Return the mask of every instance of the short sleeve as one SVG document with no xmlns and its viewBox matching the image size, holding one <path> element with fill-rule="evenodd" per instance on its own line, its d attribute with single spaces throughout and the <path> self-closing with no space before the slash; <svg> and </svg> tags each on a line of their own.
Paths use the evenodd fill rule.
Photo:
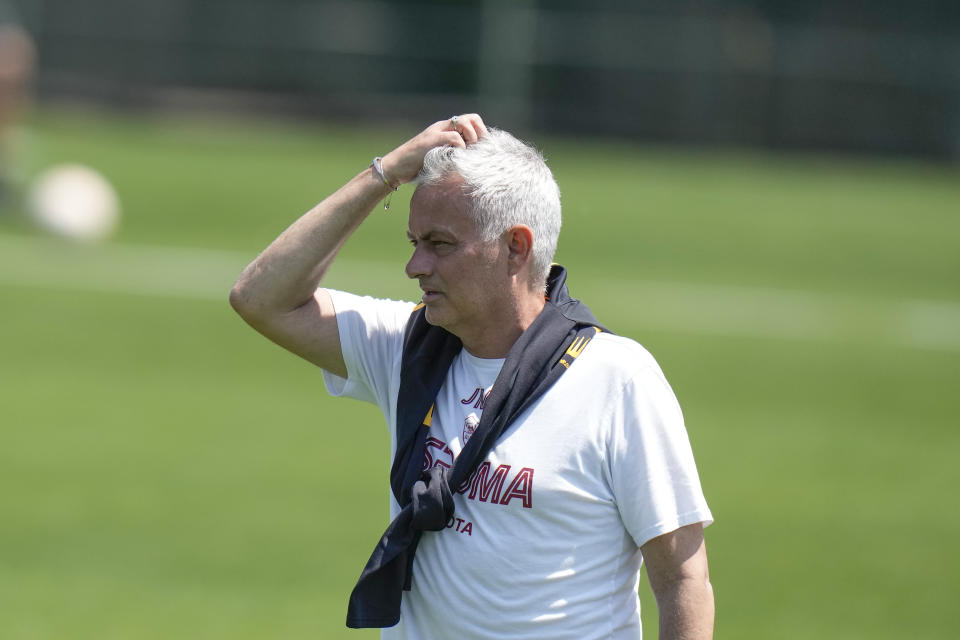
<svg viewBox="0 0 960 640">
<path fill-rule="evenodd" d="M 643 368 L 626 382 L 616 422 L 611 436 L 609 470 L 616 502 L 625 526 L 637 545 L 641 546 L 651 539 L 690 524 L 700 522 L 708 526 L 713 519 L 703 494 L 691 447 L 679 405 L 673 392 L 659 368 L 654 364 Z"/>
<path fill-rule="evenodd" d="M 399 361 L 402 353 L 403 331 L 413 307 L 413 303 L 379 299 L 333 290 L 329 291 L 335 310 L 343 358 L 348 372 L 346 379 L 324 370 L 323 376 L 327 389 L 332 396 L 349 397 L 376 404 L 382 408 L 387 407 L 398 383 Z"/>
</svg>

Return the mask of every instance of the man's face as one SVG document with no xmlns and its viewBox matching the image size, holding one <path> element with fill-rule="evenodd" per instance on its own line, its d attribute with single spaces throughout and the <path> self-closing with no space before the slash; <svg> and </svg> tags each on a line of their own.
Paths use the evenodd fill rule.
<svg viewBox="0 0 960 640">
<path fill-rule="evenodd" d="M 434 325 L 441 326 L 462 339 L 468 339 L 483 333 L 483 327 L 498 321 L 507 292 L 508 276 L 505 249 L 500 241 L 484 242 L 468 212 L 468 205 L 461 193 L 460 178 L 452 178 L 440 184 L 418 187 L 411 200 L 407 235 L 414 247 L 412 256 L 406 267 L 408 277 L 417 279 L 423 292 L 427 321 Z"/>
</svg>

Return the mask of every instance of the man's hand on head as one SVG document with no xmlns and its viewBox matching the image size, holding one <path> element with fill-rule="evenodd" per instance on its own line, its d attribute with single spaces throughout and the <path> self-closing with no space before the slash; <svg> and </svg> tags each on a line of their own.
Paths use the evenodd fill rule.
<svg viewBox="0 0 960 640">
<path fill-rule="evenodd" d="M 487 130 L 479 114 L 464 114 L 432 124 L 419 134 L 390 152 L 382 158 L 383 169 L 390 182 L 396 186 L 413 181 L 421 170 L 426 153 L 434 148 L 443 146 L 464 147 L 474 143 L 486 134 Z"/>
<path fill-rule="evenodd" d="M 425 155 L 430 149 L 442 146 L 464 147 L 475 142 L 488 132 L 478 114 L 465 114 L 432 124 L 415 137 L 398 147 L 315 206 L 291 225 L 241 273 L 230 294 L 231 305 L 254 328 L 279 345 L 315 364 L 342 377 L 348 375 L 342 354 L 335 309 L 329 293 L 320 288 L 323 278 L 343 243 L 370 213 L 377 202 L 385 195 L 380 169 L 390 185 L 395 187 L 415 179 L 422 167 Z"/>
</svg>

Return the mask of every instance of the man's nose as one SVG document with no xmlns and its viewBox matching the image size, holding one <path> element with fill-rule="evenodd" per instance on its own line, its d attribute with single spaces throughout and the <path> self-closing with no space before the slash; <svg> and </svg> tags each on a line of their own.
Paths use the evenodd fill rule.
<svg viewBox="0 0 960 640">
<path fill-rule="evenodd" d="M 415 279 L 429 275 L 431 267 L 431 261 L 425 250 L 420 246 L 415 247 L 412 255 L 405 268 L 405 271 L 408 278 Z"/>
</svg>

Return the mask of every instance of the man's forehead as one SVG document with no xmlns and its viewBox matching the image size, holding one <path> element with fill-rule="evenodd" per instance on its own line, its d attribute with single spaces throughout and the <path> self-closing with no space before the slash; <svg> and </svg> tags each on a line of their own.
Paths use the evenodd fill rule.
<svg viewBox="0 0 960 640">
<path fill-rule="evenodd" d="M 432 203 L 437 202 L 458 205 L 461 203 L 465 204 L 466 200 L 463 189 L 464 185 L 463 179 L 458 174 L 452 174 L 440 182 L 418 185 L 411 200 L 426 203 Z"/>
<path fill-rule="evenodd" d="M 463 234 L 475 230 L 476 225 L 468 210 L 469 204 L 462 191 L 462 180 L 449 180 L 442 183 L 418 186 L 411 199 L 408 223 L 408 235 L 425 237 L 428 233 L 444 231 L 452 233 Z"/>
<path fill-rule="evenodd" d="M 472 219 L 461 212 L 452 210 L 443 211 L 441 215 L 422 215 L 422 212 L 418 212 L 411 208 L 406 235 L 412 239 L 418 238 L 427 239 L 433 236 L 443 235 L 460 237 L 468 235 L 476 230 L 476 226 Z"/>
</svg>

